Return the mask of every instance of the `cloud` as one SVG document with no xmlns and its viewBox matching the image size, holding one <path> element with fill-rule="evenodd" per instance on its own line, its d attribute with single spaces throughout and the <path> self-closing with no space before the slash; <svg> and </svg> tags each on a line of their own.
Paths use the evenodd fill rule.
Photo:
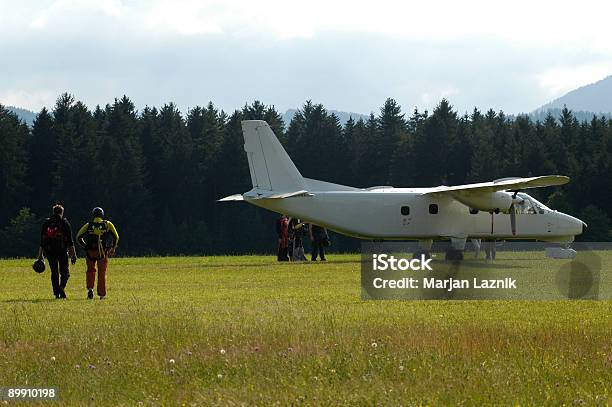
<svg viewBox="0 0 612 407">
<path fill-rule="evenodd" d="M 34 17 L 29 27 L 36 30 L 57 29 L 61 23 L 74 23 L 79 21 L 78 18 L 71 21 L 68 17 L 75 14 L 84 13 L 112 17 L 118 17 L 124 14 L 125 10 L 120 1 L 110 0 L 104 0 L 95 2 L 84 0 L 57 0 L 38 10 L 33 11 Z"/>
<path fill-rule="evenodd" d="M 0 0 L 1 67 L 0 102 L 37 109 L 53 103 L 58 93 L 68 90 L 91 106 L 107 103 L 124 93 L 133 98 L 138 106 L 157 105 L 172 100 L 184 109 L 210 100 L 229 111 L 257 98 L 283 109 L 299 106 L 308 98 L 325 104 L 331 108 L 362 112 L 376 111 L 386 97 L 395 97 L 408 110 L 415 106 L 431 109 L 441 97 L 447 97 L 462 112 L 477 106 L 510 112 L 528 111 L 571 89 L 608 75 L 612 67 L 612 26 L 606 22 L 612 6 L 586 1 L 577 6 L 554 2 L 530 2 L 519 0 L 511 5 L 480 0 L 469 2 L 326 1 L 292 2 L 276 0 L 251 1 L 67 0 L 16 3 Z"/>
<path fill-rule="evenodd" d="M 1 0 L 2 10 L 8 10 L 3 31 L 7 32 L 28 22 L 31 29 L 70 30 L 71 26 L 83 27 L 82 21 L 93 22 L 87 16 L 96 16 L 97 21 L 84 28 L 104 31 L 109 18 L 122 22 L 132 30 L 150 33 L 176 33 L 184 35 L 217 34 L 221 33 L 241 37 L 258 35 L 276 39 L 310 38 L 327 32 L 380 34 L 414 40 L 436 40 L 445 41 L 482 36 L 486 39 L 497 38 L 511 43 L 571 45 L 579 43 L 586 47 L 608 50 L 612 49 L 608 40 L 612 35 L 612 25 L 608 24 L 608 17 L 612 12 L 612 4 L 588 0 L 579 3 L 517 0 L 511 4 L 478 0 L 463 2 L 434 0 L 426 2 L 399 2 L 392 0 L 365 1 L 361 0 L 345 1 L 312 0 L 305 2 L 274 0 L 247 1 L 243 0 L 61 0 L 36 2 L 26 1 L 17 3 Z"/>
<path fill-rule="evenodd" d="M 55 93 L 47 90 L 30 91 L 21 89 L 8 89 L 4 90 L 0 90 L 0 103 L 1 103 L 18 107 L 30 108 L 36 110 L 42 106 L 51 105 L 57 96 Z"/>
<path fill-rule="evenodd" d="M 551 99 L 559 95 L 561 95 L 579 87 L 596 82 L 611 74 L 612 72 L 612 61 L 603 63 L 573 66 L 552 67 L 536 75 L 537 80 L 540 88 L 544 90 Z"/>
</svg>

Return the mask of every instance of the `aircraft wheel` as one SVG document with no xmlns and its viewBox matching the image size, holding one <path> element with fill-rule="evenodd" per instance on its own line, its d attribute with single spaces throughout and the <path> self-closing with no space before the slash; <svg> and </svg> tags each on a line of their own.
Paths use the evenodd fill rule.
<svg viewBox="0 0 612 407">
<path fill-rule="evenodd" d="M 451 248 L 446 251 L 445 261 L 458 262 L 462 260 L 463 260 L 463 251 L 456 249 Z"/>
<path fill-rule="evenodd" d="M 419 250 L 415 252 L 414 251 L 412 258 L 415 259 L 420 259 L 423 254 L 425 255 L 425 259 L 433 258 L 432 257 L 430 251 L 426 250 Z"/>
</svg>

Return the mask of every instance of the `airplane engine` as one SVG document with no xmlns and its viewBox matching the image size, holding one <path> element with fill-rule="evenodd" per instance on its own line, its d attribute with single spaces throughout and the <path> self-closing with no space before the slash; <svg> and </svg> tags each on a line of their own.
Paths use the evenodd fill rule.
<svg viewBox="0 0 612 407">
<path fill-rule="evenodd" d="M 479 193 L 477 194 L 456 194 L 455 199 L 468 206 L 473 209 L 489 212 L 491 211 L 500 212 L 507 212 L 510 208 L 513 202 L 512 194 L 504 191 L 496 191 L 486 194 Z"/>
</svg>

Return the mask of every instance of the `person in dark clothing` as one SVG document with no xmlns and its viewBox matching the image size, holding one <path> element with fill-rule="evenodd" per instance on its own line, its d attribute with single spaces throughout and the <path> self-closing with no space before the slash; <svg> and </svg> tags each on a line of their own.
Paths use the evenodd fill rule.
<svg viewBox="0 0 612 407">
<path fill-rule="evenodd" d="M 277 261 L 289 261 L 289 254 L 288 252 L 289 248 L 288 223 L 289 223 L 287 215 L 282 215 L 276 222 L 276 229 L 278 237 L 277 256 Z"/>
<path fill-rule="evenodd" d="M 312 247 L 312 252 L 311 261 L 316 261 L 319 256 L 321 261 L 326 261 L 325 254 L 325 247 L 329 246 L 329 238 L 326 228 L 313 224 L 311 224 L 309 228 L 309 233 L 311 241 Z"/>
<path fill-rule="evenodd" d="M 53 215 L 44 221 L 41 230 L 41 238 L 38 253 L 38 258 L 43 260 L 43 254 L 47 259 L 51 272 L 51 280 L 54 296 L 59 299 L 66 299 L 65 289 L 70 276 L 69 271 L 68 259 L 70 258 L 72 265 L 76 263 L 77 258 L 70 224 L 64 216 L 64 207 L 58 204 L 52 207 Z"/>
<path fill-rule="evenodd" d="M 307 260 L 304 253 L 303 240 L 307 230 L 307 225 L 297 218 L 291 218 L 288 225 L 289 233 L 289 239 L 290 245 L 289 253 L 292 261 L 305 261 Z"/>
</svg>

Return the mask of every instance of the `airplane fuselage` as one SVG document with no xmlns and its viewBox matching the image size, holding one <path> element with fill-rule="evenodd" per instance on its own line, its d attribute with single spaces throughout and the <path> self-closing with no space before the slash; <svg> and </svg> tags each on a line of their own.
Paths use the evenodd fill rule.
<svg viewBox="0 0 612 407">
<path fill-rule="evenodd" d="M 389 188 L 389 189 L 345 191 L 312 191 L 312 196 L 299 196 L 283 199 L 250 199 L 245 193 L 245 200 L 255 205 L 323 226 L 340 233 L 364 239 L 389 240 L 456 238 L 513 239 L 529 239 L 559 242 L 571 242 L 576 234 L 582 233 L 583 222 L 573 217 L 541 206 L 532 213 L 516 213 L 515 235 L 513 234 L 509 214 L 469 210 L 467 206 L 448 196 L 435 196 L 423 194 L 419 189 Z"/>
</svg>

